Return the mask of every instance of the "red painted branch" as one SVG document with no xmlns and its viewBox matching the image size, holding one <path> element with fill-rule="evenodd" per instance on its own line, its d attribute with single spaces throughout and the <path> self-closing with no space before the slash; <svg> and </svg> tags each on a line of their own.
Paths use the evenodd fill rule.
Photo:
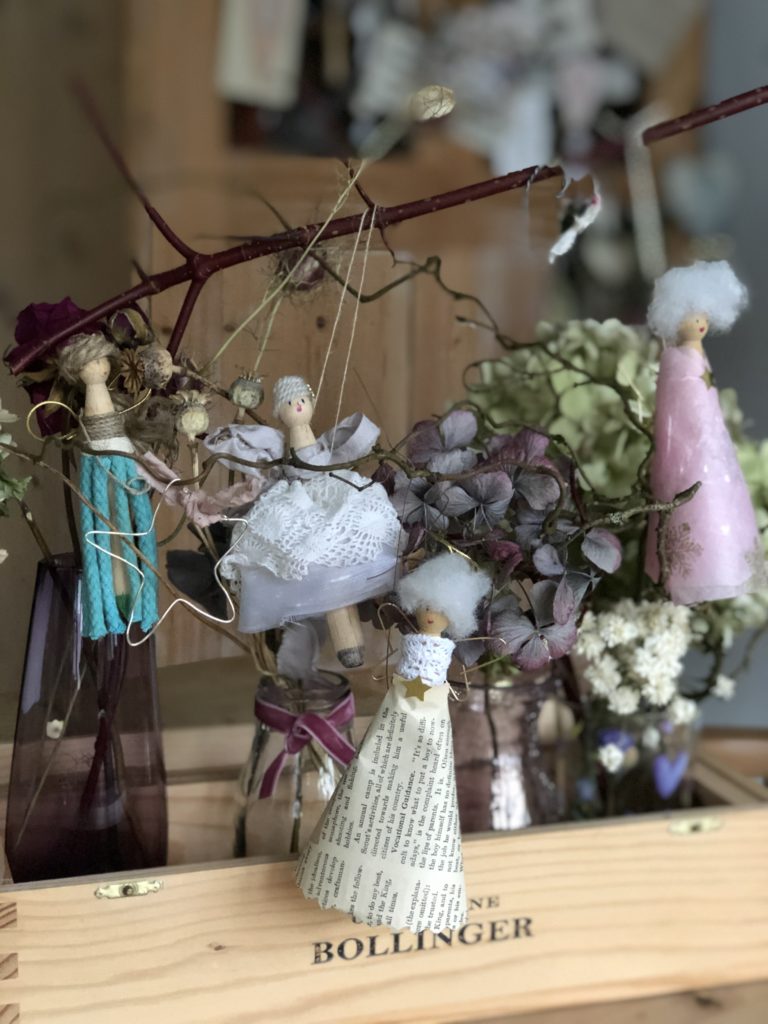
<svg viewBox="0 0 768 1024">
<path fill-rule="evenodd" d="M 85 329 L 129 303 L 162 292 L 186 281 L 191 282 L 172 335 L 173 350 L 175 354 L 199 293 L 208 277 L 231 266 L 292 248 L 305 248 L 317 235 L 317 242 L 356 233 L 363 218 L 369 218 L 370 211 L 331 220 L 321 232 L 321 224 L 315 224 L 248 241 L 237 246 L 207 255 L 195 252 L 175 235 L 138 186 L 86 97 L 85 101 L 95 127 L 121 172 L 141 200 L 153 223 L 185 258 L 184 263 L 170 270 L 148 276 L 141 283 L 102 303 L 65 329 L 25 351 L 12 350 L 5 358 L 12 373 L 18 374 L 69 336 Z M 526 169 L 430 197 L 395 206 L 376 208 L 375 226 L 381 228 L 525 186 L 564 174 L 560 167 L 540 166 Z M 648 144 L 739 113 L 768 101 L 768 85 L 662 123 L 646 130 L 642 140 Z"/>
<path fill-rule="evenodd" d="M 317 236 L 319 241 L 357 233 L 362 218 L 370 219 L 371 210 L 331 220 L 321 233 L 322 222 L 246 242 L 237 246 L 207 255 L 196 253 L 182 264 L 170 270 L 148 276 L 146 280 L 94 308 L 66 328 L 25 351 L 12 350 L 5 358 L 12 373 L 18 374 L 28 365 L 42 357 L 64 339 L 86 329 L 127 304 L 153 294 L 157 294 L 186 281 L 202 284 L 210 276 L 229 267 L 292 248 L 304 248 Z M 563 174 L 560 167 L 533 167 L 433 196 L 397 206 L 376 208 L 375 226 L 384 227 L 515 189 Z M 190 288 L 185 299 L 187 318 L 200 290 Z M 175 329 L 176 339 L 181 337 Z"/>
<path fill-rule="evenodd" d="M 152 204 L 132 174 L 120 152 L 108 132 L 90 93 L 80 80 L 73 81 L 73 90 L 90 124 L 101 141 L 119 172 L 130 188 L 140 200 L 149 218 L 169 244 L 183 257 L 190 258 L 195 255 L 195 251 L 177 235 Z"/>
<path fill-rule="evenodd" d="M 645 130 L 642 137 L 643 142 L 647 145 L 661 140 L 732 116 L 764 104 L 768 101 L 768 86 L 763 86 L 730 98 L 708 107 L 702 108 L 679 117 L 662 122 Z"/>
<path fill-rule="evenodd" d="M 198 298 L 204 286 L 206 278 L 201 279 L 193 279 L 186 293 L 168 344 L 168 349 L 171 355 L 175 357 Z"/>
</svg>

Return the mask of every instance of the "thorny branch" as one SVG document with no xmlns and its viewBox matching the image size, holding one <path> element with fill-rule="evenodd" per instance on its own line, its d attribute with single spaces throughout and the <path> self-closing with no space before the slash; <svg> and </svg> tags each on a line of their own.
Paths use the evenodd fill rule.
<svg viewBox="0 0 768 1024">
<path fill-rule="evenodd" d="M 200 253 L 181 239 L 149 201 L 128 168 L 89 95 L 82 85 L 76 85 L 76 92 L 90 121 L 127 184 L 141 202 L 151 221 L 183 259 L 181 264 L 166 271 L 150 274 L 140 273 L 140 283 L 99 304 L 70 325 L 24 351 L 14 350 L 5 358 L 12 373 L 17 374 L 47 353 L 66 338 L 95 324 L 118 309 L 186 282 L 190 285 L 177 317 L 168 347 L 174 356 L 177 352 L 197 301 L 207 280 L 220 271 L 257 258 L 295 248 L 306 248 L 314 239 L 316 243 L 356 233 L 364 219 L 371 215 L 372 207 L 367 205 L 363 212 L 330 220 L 325 226 L 315 224 L 276 233 L 209 254 Z M 566 177 L 559 166 L 534 166 L 433 196 L 391 206 L 376 206 L 374 226 L 380 230 L 408 220 L 557 177 Z M 717 104 L 653 126 L 644 133 L 643 140 L 648 144 L 768 102 L 768 85 Z"/>
</svg>

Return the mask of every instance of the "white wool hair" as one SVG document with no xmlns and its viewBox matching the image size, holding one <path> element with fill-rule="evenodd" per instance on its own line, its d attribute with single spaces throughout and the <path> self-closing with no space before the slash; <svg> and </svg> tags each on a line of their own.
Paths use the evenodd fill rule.
<svg viewBox="0 0 768 1024">
<path fill-rule="evenodd" d="M 275 416 L 281 404 L 302 397 L 309 397 L 314 403 L 315 397 L 312 388 L 301 376 L 289 375 L 278 378 L 273 389 L 273 403 Z"/>
<path fill-rule="evenodd" d="M 747 288 L 738 280 L 728 261 L 697 261 L 690 266 L 672 268 L 656 280 L 647 316 L 648 325 L 655 335 L 669 342 L 676 340 L 679 324 L 688 317 L 697 314 L 705 315 L 709 321 L 711 331 L 718 332 L 727 330 L 734 322 L 747 305 L 748 297 Z"/>
<path fill-rule="evenodd" d="M 397 595 L 400 605 L 406 612 L 413 613 L 420 609 L 430 608 L 445 615 L 449 621 L 447 632 L 454 639 L 462 639 L 472 634 L 477 627 L 476 610 L 479 601 L 490 591 L 491 577 L 484 571 L 476 569 L 467 559 L 459 555 L 448 552 L 429 559 L 400 580 L 397 589 Z"/>
</svg>

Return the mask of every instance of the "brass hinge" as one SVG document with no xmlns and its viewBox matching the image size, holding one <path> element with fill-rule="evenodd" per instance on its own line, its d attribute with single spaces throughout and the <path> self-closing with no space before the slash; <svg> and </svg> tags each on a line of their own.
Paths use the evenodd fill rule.
<svg viewBox="0 0 768 1024">
<path fill-rule="evenodd" d="M 683 818 L 672 822 L 669 826 L 669 830 L 672 834 L 679 835 L 689 835 L 712 832 L 722 827 L 723 820 L 714 816 L 706 816 Z"/>
<path fill-rule="evenodd" d="M 146 895 L 158 892 L 163 886 L 162 881 L 156 880 L 135 879 L 117 882 L 99 886 L 94 893 L 97 898 L 116 899 L 120 898 Z"/>
</svg>

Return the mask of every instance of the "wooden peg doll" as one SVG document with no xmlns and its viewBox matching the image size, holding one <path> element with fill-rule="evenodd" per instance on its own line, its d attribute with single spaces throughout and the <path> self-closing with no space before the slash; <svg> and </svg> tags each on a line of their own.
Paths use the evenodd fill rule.
<svg viewBox="0 0 768 1024">
<path fill-rule="evenodd" d="M 364 660 L 363 636 L 356 603 L 389 590 L 394 584 L 400 529 L 395 512 L 382 486 L 349 469 L 334 469 L 334 462 L 350 461 L 369 450 L 379 431 L 361 415 L 350 417 L 328 432 L 332 439 L 316 438 L 310 425 L 314 410 L 314 392 L 300 376 L 280 377 L 274 388 L 274 414 L 287 430 L 288 447 L 304 462 L 323 467 L 326 471 L 302 469 L 286 465 L 282 478 L 262 494 L 247 515 L 247 524 L 230 555 L 222 561 L 222 574 L 227 578 L 235 567 L 240 577 L 240 629 L 249 633 L 324 614 L 338 659 L 347 668 L 360 666 Z"/>
<path fill-rule="evenodd" d="M 646 571 L 656 581 L 661 580 L 674 603 L 686 604 L 737 597 L 766 585 L 764 556 L 749 492 L 723 417 L 703 343 L 709 331 L 721 332 L 730 328 L 747 303 L 747 291 L 726 261 L 699 261 L 690 266 L 670 269 L 656 281 L 648 315 L 649 328 L 667 344 L 661 356 L 654 427 L 655 446 L 651 468 L 651 489 L 656 500 L 668 502 L 698 482 L 701 486 L 693 498 L 670 512 L 660 537 L 658 514 L 650 517 L 646 548 Z"/>
<path fill-rule="evenodd" d="M 82 422 L 84 445 L 95 454 L 82 453 L 80 465 L 80 489 L 92 505 L 137 547 L 153 567 L 157 561 L 156 537 L 152 525 L 152 509 L 147 493 L 148 487 L 137 471 L 131 455 L 134 449 L 124 430 L 122 414 L 116 411 L 107 384 L 117 350 L 101 333 L 75 336 L 59 354 L 59 371 L 67 381 L 85 388 Z M 105 533 L 111 528 L 85 504 L 81 503 L 80 518 L 83 570 L 83 636 L 96 640 L 107 634 L 124 634 L 130 617 L 146 632 L 157 622 L 157 578 L 148 566 L 140 567 L 145 579 L 142 587 L 137 557 L 126 542 Z M 128 565 L 109 555 L 110 551 L 127 561 Z"/>
<path fill-rule="evenodd" d="M 356 757 L 347 768 L 298 863 L 297 882 L 306 897 L 317 900 L 322 907 L 343 910 L 371 927 L 384 925 L 394 930 L 438 932 L 463 925 L 467 915 L 451 728 L 446 678 L 456 640 L 472 634 L 476 627 L 476 606 L 491 588 L 491 578 L 459 554 L 445 553 L 425 562 L 399 582 L 397 594 L 401 607 L 415 616 L 418 632 L 403 637 L 397 673 L 365 736 Z"/>
<path fill-rule="evenodd" d="M 297 452 L 314 445 L 316 438 L 310 424 L 314 414 L 314 395 L 310 387 L 302 378 L 288 376 L 280 379 L 276 384 L 274 396 L 274 410 L 277 417 L 287 429 L 289 448 Z M 364 663 L 364 643 L 361 623 L 356 604 L 328 611 L 326 620 L 333 645 L 341 664 L 348 668 L 359 667 Z"/>
</svg>

